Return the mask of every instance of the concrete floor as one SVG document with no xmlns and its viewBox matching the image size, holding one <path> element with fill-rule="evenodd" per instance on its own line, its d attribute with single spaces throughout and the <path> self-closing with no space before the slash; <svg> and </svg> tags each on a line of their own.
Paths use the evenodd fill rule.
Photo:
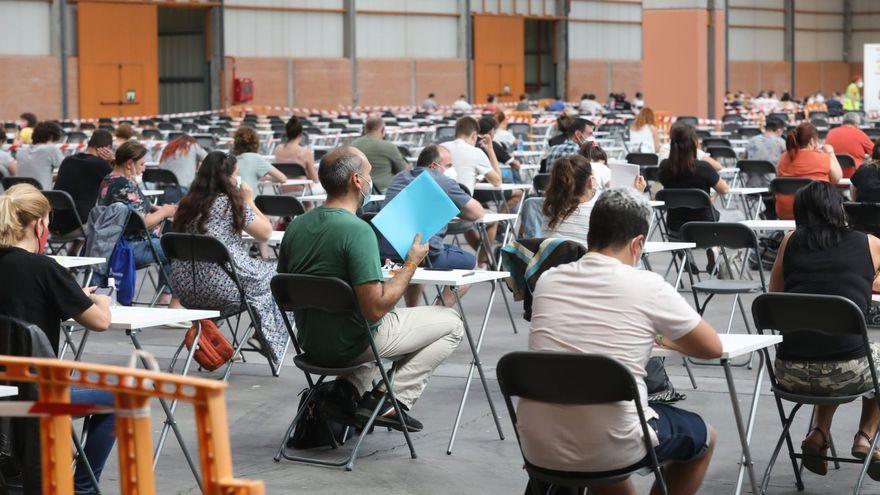
<svg viewBox="0 0 880 495">
<path fill-rule="evenodd" d="M 445 452 L 470 360 L 469 348 L 464 342 L 450 359 L 439 368 L 412 414 L 426 425 L 423 431 L 413 436 L 419 459 L 411 460 L 402 434 L 378 430 L 366 439 L 353 472 L 272 460 L 273 456 L 293 415 L 306 380 L 287 357 L 281 377 L 272 379 L 267 366 L 255 355 L 249 354 L 251 362 L 235 364 L 226 394 L 235 476 L 263 480 L 268 494 L 294 493 L 335 494 L 349 491 L 364 494 L 447 494 L 522 493 L 526 480 L 517 443 L 495 378 L 495 364 L 504 353 L 527 348 L 528 323 L 518 318 L 519 333 L 514 335 L 501 299 L 497 297 L 481 355 L 506 439 L 499 440 L 490 415 L 488 405 L 478 381 L 474 381 L 452 456 Z M 740 449 L 727 388 L 721 368 L 709 366 L 694 366 L 699 388 L 692 389 L 680 361 L 670 359 L 666 367 L 677 389 L 688 396 L 679 406 L 701 413 L 718 431 L 718 445 L 701 494 L 730 494 L 735 488 Z M 156 494 L 199 493 L 174 437 L 170 437 L 157 467 Z M 781 428 L 776 408 L 765 380 L 752 447 L 758 475 L 760 479 Z M 84 360 L 124 365 L 132 348 L 128 339 L 120 332 L 91 335 Z M 856 466 L 847 465 L 825 477 L 805 473 L 806 493 L 851 493 L 857 474 Z M 146 349 L 155 354 L 164 367 L 182 337 L 183 330 L 161 329 L 147 329 L 140 338 Z M 833 433 L 838 438 L 841 453 L 848 453 L 857 426 L 859 406 L 850 405 L 840 408 Z M 784 456 L 776 465 L 769 492 L 780 494 L 797 493 L 788 459 Z M 463 301 L 470 323 L 477 327 L 488 295 L 488 284 L 472 288 Z M 721 331 L 726 327 L 732 298 L 721 297 L 709 304 L 708 320 Z M 743 408 L 748 407 L 756 371 L 738 367 L 733 372 Z M 192 452 L 196 452 L 195 433 L 191 408 L 181 406 L 177 417 Z M 102 484 L 107 494 L 119 493 L 116 453 L 105 470 Z M 164 417 L 158 402 L 151 407 L 157 439 Z M 805 432 L 809 412 L 803 412 L 795 429 L 796 444 Z M 660 253 L 651 257 L 655 270 L 665 267 L 669 257 Z M 635 476 L 640 493 L 646 493 L 653 478 Z M 880 484 L 868 479 L 862 493 L 880 493 Z M 741 319 L 736 319 L 733 332 L 745 333 Z M 514 303 L 515 315 L 520 314 L 521 303 Z M 583 377 L 586 386 L 595 377 Z M 690 291 L 681 293 L 691 302 Z M 333 452 L 319 452 L 329 458 Z"/>
</svg>

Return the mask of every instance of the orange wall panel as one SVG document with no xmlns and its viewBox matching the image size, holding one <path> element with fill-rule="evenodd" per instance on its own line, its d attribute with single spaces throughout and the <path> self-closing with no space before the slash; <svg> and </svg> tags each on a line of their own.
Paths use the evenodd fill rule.
<svg viewBox="0 0 880 495">
<path fill-rule="evenodd" d="M 101 117 L 127 115 L 146 115 L 158 113 L 158 42 L 157 5 L 151 4 L 95 3 L 81 0 L 78 5 L 78 29 L 80 110 L 83 117 Z M 137 92 L 135 104 L 117 105 L 107 105 L 111 101 L 124 100 L 126 89 L 133 89 Z"/>
<path fill-rule="evenodd" d="M 849 77 L 850 71 L 850 64 L 846 62 L 822 62 L 822 72 L 823 86 L 822 91 L 825 96 L 829 95 L 836 91 L 843 92 L 850 81 Z"/>
<path fill-rule="evenodd" d="M 366 106 L 382 106 L 386 105 L 399 106 L 410 105 L 412 101 L 413 82 L 412 75 L 412 62 L 408 60 L 358 59 L 358 90 L 360 94 L 359 103 Z"/>
<path fill-rule="evenodd" d="M 790 89 L 790 64 L 786 62 L 761 62 L 761 90 L 769 91 L 772 90 L 780 94 Z"/>
<path fill-rule="evenodd" d="M 729 75 L 728 88 L 733 92 L 742 91 L 754 95 L 760 91 L 760 68 L 759 64 L 755 62 L 739 61 L 731 61 L 729 64 Z"/>
<path fill-rule="evenodd" d="M 820 90 L 821 80 L 821 62 L 795 62 L 795 89 L 796 95 L 791 95 L 797 99 L 801 99 Z"/>
<path fill-rule="evenodd" d="M 682 9 L 644 10 L 642 22 L 644 93 L 655 111 L 660 111 L 675 115 L 693 115 L 703 117 L 707 115 L 707 14 L 706 10 Z"/>
<path fill-rule="evenodd" d="M 604 101 L 611 90 L 608 83 L 609 77 L 609 62 L 601 61 L 579 60 L 569 60 L 568 69 L 568 81 L 567 86 L 568 90 L 567 101 L 579 101 L 582 94 L 595 94 L 598 101 Z"/>
<path fill-rule="evenodd" d="M 352 105 L 352 85 L 351 62 L 346 59 L 294 59 L 294 107 L 323 108 L 336 108 L 340 105 Z"/>
<path fill-rule="evenodd" d="M 641 62 L 636 62 L 620 61 L 620 62 L 611 62 L 612 87 L 610 91 L 617 92 L 625 92 L 628 99 L 632 99 L 636 92 L 642 91 L 643 87 L 643 71 Z M 604 95 L 597 94 L 597 100 L 602 101 Z"/>
<path fill-rule="evenodd" d="M 467 92 L 467 64 L 465 60 L 452 59 L 448 60 L 438 60 L 422 59 L 415 62 L 416 105 L 425 99 L 429 93 L 435 93 L 437 102 L 442 105 L 452 103 L 458 96 Z"/>
<path fill-rule="evenodd" d="M 60 63 L 58 57 L 46 56 L 23 56 L 1 55 L 0 60 L 0 120 L 15 120 L 22 112 L 31 112 L 41 119 L 61 118 Z"/>
<path fill-rule="evenodd" d="M 519 16 L 474 15 L 473 20 L 474 66 L 474 90 L 473 101 L 483 104 L 489 94 L 499 94 L 498 101 L 515 101 L 525 88 L 524 37 L 524 18 Z M 509 95 L 500 95 L 504 85 L 509 85 Z"/>
<path fill-rule="evenodd" d="M 252 79 L 254 83 L 253 100 L 246 104 L 253 105 L 272 105 L 285 106 L 288 102 L 288 58 L 243 57 L 233 59 L 227 58 L 226 67 L 231 79 L 233 64 L 235 68 L 235 77 Z M 230 82 L 227 93 L 232 100 L 232 86 Z"/>
</svg>

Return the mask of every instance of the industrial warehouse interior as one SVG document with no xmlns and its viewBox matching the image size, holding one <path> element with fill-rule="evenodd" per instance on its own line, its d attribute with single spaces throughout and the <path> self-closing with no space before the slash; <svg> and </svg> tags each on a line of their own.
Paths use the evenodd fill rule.
<svg viewBox="0 0 880 495">
<path fill-rule="evenodd" d="M 0 495 L 364 493 L 368 494 L 880 494 L 880 0 L 0 0 L 0 286 Z"/>
</svg>

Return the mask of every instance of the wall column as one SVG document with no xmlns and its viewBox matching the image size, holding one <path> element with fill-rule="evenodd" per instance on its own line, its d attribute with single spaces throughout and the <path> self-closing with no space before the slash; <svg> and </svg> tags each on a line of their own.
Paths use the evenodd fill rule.
<svg viewBox="0 0 880 495">
<path fill-rule="evenodd" d="M 691 115 L 705 118 L 722 111 L 725 86 L 725 41 L 726 19 L 724 15 L 726 0 L 643 0 L 643 70 L 645 98 L 653 109 L 675 115 Z"/>
</svg>

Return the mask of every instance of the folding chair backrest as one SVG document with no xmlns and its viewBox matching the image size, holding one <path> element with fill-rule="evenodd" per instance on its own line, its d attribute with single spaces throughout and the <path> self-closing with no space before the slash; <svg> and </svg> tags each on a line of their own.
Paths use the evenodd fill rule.
<svg viewBox="0 0 880 495">
<path fill-rule="evenodd" d="M 841 296 L 786 293 L 775 292 L 758 295 L 752 305 L 752 314 L 758 332 L 773 330 L 783 335 L 805 331 L 821 333 L 827 335 L 863 335 L 867 343 L 867 333 L 864 314 L 854 302 Z"/>
<path fill-rule="evenodd" d="M 844 168 L 849 168 L 854 169 L 856 165 L 855 161 L 851 155 L 843 153 L 837 153 L 835 155 L 841 168 L 846 169 Z"/>
<path fill-rule="evenodd" d="M 271 281 L 271 289 L 280 311 L 293 311 L 311 309 L 332 313 L 359 311 L 355 294 L 350 285 L 341 279 L 299 274 L 277 274 Z"/>
<path fill-rule="evenodd" d="M 259 195 L 254 200 L 255 206 L 264 214 L 269 216 L 286 217 L 294 217 L 305 213 L 304 207 L 297 198 L 290 196 L 266 195 Z"/>
<path fill-rule="evenodd" d="M 697 117 L 693 116 L 680 116 L 676 118 L 676 123 L 681 122 L 686 123 L 695 127 L 699 125 L 699 120 Z"/>
<path fill-rule="evenodd" d="M 307 174 L 304 166 L 298 163 L 283 163 L 279 162 L 277 163 L 273 163 L 273 166 L 280 171 L 289 178 L 305 177 Z"/>
<path fill-rule="evenodd" d="M 777 177 L 770 181 L 769 192 L 776 194 L 792 195 L 797 193 L 801 188 L 805 187 L 811 183 L 813 179 L 797 177 Z"/>
<path fill-rule="evenodd" d="M 706 151 L 711 157 L 716 158 L 729 158 L 736 159 L 737 157 L 735 150 L 728 146 L 709 146 Z"/>
<path fill-rule="evenodd" d="M 727 123 L 729 122 L 740 123 L 745 121 L 745 118 L 738 114 L 726 114 L 721 118 L 722 122 Z"/>
<path fill-rule="evenodd" d="M 533 187 L 536 193 L 542 196 L 546 191 L 549 185 L 550 177 L 550 173 L 539 173 L 534 176 L 533 181 Z"/>
<path fill-rule="evenodd" d="M 740 138 L 746 139 L 757 136 L 763 133 L 760 128 L 752 127 L 741 127 L 737 132 Z"/>
<path fill-rule="evenodd" d="M 439 143 L 453 140 L 455 136 L 455 131 L 453 126 L 438 126 L 435 130 L 435 135 L 434 140 Z"/>
<path fill-rule="evenodd" d="M 631 372 L 620 362 L 607 356 L 591 354 L 555 352 L 521 352 L 506 353 L 498 362 L 496 372 L 502 393 L 509 397 L 518 397 L 541 402 L 566 405 L 595 405 L 634 400 L 638 402 L 638 388 Z M 588 376 L 603 378 L 592 381 L 588 386 L 584 386 L 581 379 Z"/>
<path fill-rule="evenodd" d="M 41 193 L 46 197 L 50 204 L 52 211 L 52 217 L 50 220 L 50 225 L 54 219 L 55 214 L 61 213 L 68 218 L 74 218 L 77 223 L 77 227 L 83 228 L 83 222 L 79 215 L 74 202 L 70 194 L 65 191 L 57 190 L 45 190 Z"/>
<path fill-rule="evenodd" d="M 646 166 L 641 168 L 641 173 L 647 182 L 659 182 L 659 166 Z"/>
<path fill-rule="evenodd" d="M 786 123 L 789 121 L 789 115 L 788 113 L 778 112 L 775 112 L 768 114 L 766 118 L 769 119 L 775 119 L 779 121 L 779 122 Z"/>
<path fill-rule="evenodd" d="M 763 160 L 739 160 L 737 163 L 737 167 L 741 173 L 748 175 L 761 175 L 774 174 L 776 173 L 776 169 L 772 162 Z"/>
<path fill-rule="evenodd" d="M 678 208 L 694 210 L 700 210 L 712 207 L 711 198 L 705 191 L 698 189 L 676 189 L 666 188 L 657 192 L 656 199 L 665 202 L 664 208 L 668 210 Z"/>
<path fill-rule="evenodd" d="M 171 260 L 203 262 L 224 265 L 231 262 L 231 257 L 225 245 L 220 241 L 212 236 L 197 234 L 173 233 L 165 233 L 161 239 L 161 244 L 166 257 Z"/>
<path fill-rule="evenodd" d="M 78 144 L 88 141 L 88 136 L 84 132 L 78 131 L 71 131 L 73 132 L 68 132 L 66 138 L 66 142 L 70 144 Z"/>
<path fill-rule="evenodd" d="M 207 151 L 212 151 L 216 146 L 216 140 L 214 136 L 210 134 L 194 134 L 193 137 L 199 145 Z"/>
<path fill-rule="evenodd" d="M 125 228 L 123 234 L 126 237 L 131 237 L 136 236 L 146 239 L 149 235 L 149 230 L 146 226 L 144 218 L 139 212 L 132 211 L 129 217 Z"/>
<path fill-rule="evenodd" d="M 732 145 L 728 139 L 724 138 L 710 137 L 712 138 L 703 139 L 702 144 L 704 148 L 715 147 L 723 147 L 730 148 Z"/>
<path fill-rule="evenodd" d="M 657 154 L 653 153 L 628 153 L 626 156 L 627 163 L 634 164 L 642 166 L 655 166 L 659 164 L 659 158 Z"/>
<path fill-rule="evenodd" d="M 6 190 L 18 184 L 29 184 L 33 186 L 38 189 L 42 189 L 42 186 L 38 180 L 33 178 L 27 177 L 4 177 L 2 181 L 3 188 Z"/>
<path fill-rule="evenodd" d="M 844 208 L 847 215 L 848 223 L 857 230 L 874 235 L 880 235 L 880 203 L 844 202 Z"/>
<path fill-rule="evenodd" d="M 527 123 L 512 123 L 508 125 L 508 129 L 518 140 L 523 141 L 531 140 L 531 125 Z"/>
<path fill-rule="evenodd" d="M 178 179 L 174 172 L 170 170 L 157 168 L 145 169 L 143 175 L 143 183 L 151 183 L 156 185 L 160 188 L 171 186 L 172 187 L 178 187 L 179 183 Z"/>
<path fill-rule="evenodd" d="M 683 242 L 690 242 L 695 243 L 697 248 L 723 247 L 730 249 L 758 249 L 758 240 L 754 231 L 747 226 L 739 223 L 705 222 L 688 222 L 681 227 L 680 234 Z"/>
<path fill-rule="evenodd" d="M 161 140 L 162 136 L 161 132 L 156 129 L 145 129 L 141 131 L 141 137 L 146 140 Z"/>
</svg>

